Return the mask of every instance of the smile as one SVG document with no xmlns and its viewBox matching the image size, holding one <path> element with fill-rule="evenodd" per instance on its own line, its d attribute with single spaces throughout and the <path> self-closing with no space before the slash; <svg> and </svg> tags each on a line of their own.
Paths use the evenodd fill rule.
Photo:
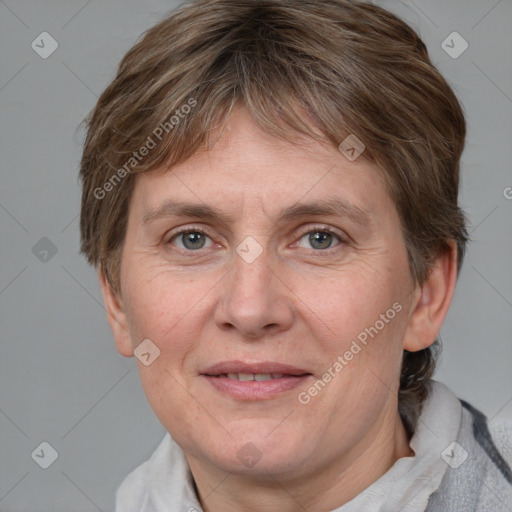
<svg viewBox="0 0 512 512">
<path fill-rule="evenodd" d="M 249 364 L 238 361 L 228 361 L 230 362 L 219 363 L 205 370 L 201 375 L 216 391 L 233 398 L 245 400 L 268 400 L 302 385 L 306 380 L 312 377 L 311 373 L 297 367 L 276 363 L 265 362 L 261 363 Z"/>
<path fill-rule="evenodd" d="M 257 374 L 243 373 L 230 373 L 226 375 L 221 375 L 222 377 L 226 377 L 230 379 L 244 381 L 252 381 L 250 380 L 259 381 L 265 381 L 273 379 L 278 379 L 283 377 L 283 374 L 279 373 L 267 374 L 261 373 Z"/>
</svg>

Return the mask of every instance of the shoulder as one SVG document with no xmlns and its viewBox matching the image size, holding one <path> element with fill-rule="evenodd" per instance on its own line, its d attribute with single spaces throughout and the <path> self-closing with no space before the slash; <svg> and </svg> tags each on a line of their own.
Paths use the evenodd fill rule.
<svg viewBox="0 0 512 512">
<path fill-rule="evenodd" d="M 116 512 L 139 512 L 145 509 L 148 497 L 148 484 L 151 473 L 160 459 L 165 458 L 169 451 L 170 436 L 167 433 L 152 455 L 148 460 L 141 464 L 126 476 L 119 487 L 116 493 Z"/>
<path fill-rule="evenodd" d="M 198 501 L 193 484 L 193 480 L 187 460 L 183 451 L 171 437 L 170 434 L 166 434 L 150 459 L 142 464 L 129 474 L 122 483 L 116 494 L 116 512 L 169 512 L 195 510 L 202 510 Z"/>
<path fill-rule="evenodd" d="M 134 512 L 142 510 L 146 497 L 146 484 L 149 461 L 146 461 L 134 470 L 123 480 L 116 493 L 116 512 Z"/>
<path fill-rule="evenodd" d="M 427 508 L 428 512 L 440 511 L 447 512 L 482 512 L 486 511 L 501 512 L 510 512 L 512 501 L 512 478 L 510 445 L 512 432 L 511 425 L 504 422 L 489 422 L 484 414 L 467 402 L 461 400 L 462 412 L 459 432 L 451 450 L 445 460 L 449 467 L 446 472 L 439 488 L 431 497 Z"/>
</svg>

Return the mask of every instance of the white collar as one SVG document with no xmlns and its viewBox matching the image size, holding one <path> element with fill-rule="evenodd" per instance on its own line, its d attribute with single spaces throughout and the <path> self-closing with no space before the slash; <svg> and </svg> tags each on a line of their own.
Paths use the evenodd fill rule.
<svg viewBox="0 0 512 512">
<path fill-rule="evenodd" d="M 462 407 L 456 396 L 444 385 L 435 381 L 430 381 L 428 396 L 423 404 L 422 412 L 417 422 L 416 429 L 410 441 L 410 446 L 416 455 L 398 459 L 388 471 L 356 497 L 332 512 L 425 512 L 430 495 L 438 489 L 448 466 L 442 457 L 443 451 L 448 461 L 451 450 L 445 451 L 456 440 L 461 423 Z"/>
</svg>

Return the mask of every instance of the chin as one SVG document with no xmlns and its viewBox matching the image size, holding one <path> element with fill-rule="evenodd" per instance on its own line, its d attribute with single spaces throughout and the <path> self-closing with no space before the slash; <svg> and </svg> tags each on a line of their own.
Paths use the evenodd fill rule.
<svg viewBox="0 0 512 512">
<path fill-rule="evenodd" d="M 304 441 L 298 438 L 295 433 L 283 431 L 280 436 L 275 433 L 267 434 L 277 427 L 274 421 L 271 429 L 266 428 L 258 433 L 233 436 L 229 441 L 229 445 L 218 453 L 212 452 L 209 446 L 209 457 L 211 462 L 226 471 L 242 475 L 260 476 L 266 481 L 269 477 L 269 473 L 273 475 L 294 472 L 301 467 L 305 461 L 300 454 L 304 454 Z"/>
</svg>

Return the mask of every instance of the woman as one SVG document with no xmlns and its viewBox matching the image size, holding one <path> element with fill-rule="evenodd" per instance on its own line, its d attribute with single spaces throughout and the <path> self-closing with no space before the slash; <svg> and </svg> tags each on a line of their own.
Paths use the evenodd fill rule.
<svg viewBox="0 0 512 512">
<path fill-rule="evenodd" d="M 117 493 L 117 511 L 360 511 L 509 510 L 512 502 L 512 473 L 488 430 L 484 416 L 431 378 L 435 367 L 437 338 L 452 298 L 467 239 L 464 216 L 457 203 L 460 158 L 465 140 L 465 121 L 458 99 L 431 62 L 419 36 L 401 20 L 376 5 L 352 1 L 204 0 L 189 3 L 149 30 L 122 60 L 116 78 L 104 91 L 90 117 L 81 168 L 83 187 L 81 222 L 82 251 L 97 270 L 117 347 L 124 356 L 136 356 L 143 388 L 156 415 L 169 433 L 150 459 L 127 477 Z"/>
</svg>

